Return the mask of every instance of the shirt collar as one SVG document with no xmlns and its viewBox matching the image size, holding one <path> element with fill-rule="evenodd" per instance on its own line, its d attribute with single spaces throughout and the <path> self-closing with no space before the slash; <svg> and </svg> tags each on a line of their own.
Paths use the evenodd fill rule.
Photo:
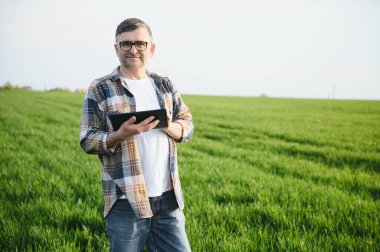
<svg viewBox="0 0 380 252">
<path fill-rule="evenodd" d="M 120 65 L 118 66 L 114 69 L 110 75 L 110 79 L 114 81 L 116 81 L 120 80 L 119 70 L 120 66 Z M 147 76 L 153 78 L 154 80 L 157 79 L 156 73 L 155 75 L 154 73 L 149 71 L 150 70 L 146 70 L 146 72 Z"/>
</svg>

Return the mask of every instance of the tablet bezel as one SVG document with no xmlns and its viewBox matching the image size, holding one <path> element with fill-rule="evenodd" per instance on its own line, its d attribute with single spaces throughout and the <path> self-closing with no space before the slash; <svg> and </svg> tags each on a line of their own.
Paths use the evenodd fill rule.
<svg viewBox="0 0 380 252">
<path fill-rule="evenodd" d="M 136 119 L 136 120 L 134 124 L 137 124 L 141 122 L 151 116 L 154 116 L 155 118 L 154 120 L 158 119 L 160 121 L 159 122 L 155 128 L 156 129 L 164 128 L 168 127 L 167 116 L 167 114 L 166 109 L 158 109 L 156 110 L 148 110 L 144 111 L 132 112 L 116 114 L 110 114 L 109 117 L 114 131 L 118 130 L 123 123 L 128 120 L 135 115 Z"/>
</svg>

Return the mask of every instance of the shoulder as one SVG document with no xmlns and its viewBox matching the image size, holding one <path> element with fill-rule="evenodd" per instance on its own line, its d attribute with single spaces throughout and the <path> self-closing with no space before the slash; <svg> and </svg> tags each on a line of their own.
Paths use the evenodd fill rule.
<svg viewBox="0 0 380 252">
<path fill-rule="evenodd" d="M 111 73 L 109 74 L 96 79 L 92 81 L 87 91 L 87 96 L 88 98 L 92 98 L 99 101 L 99 100 L 103 100 L 111 96 L 115 93 L 115 90 L 117 87 L 118 82 L 120 82 L 119 75 L 118 77 L 117 69 L 116 69 Z"/>
<path fill-rule="evenodd" d="M 96 79 L 89 85 L 97 88 L 101 88 L 106 86 L 118 84 L 116 83 L 121 81 L 120 80 L 118 72 L 118 67 L 111 72 L 111 73 Z"/>
<path fill-rule="evenodd" d="M 173 85 L 169 77 L 152 72 L 147 72 L 148 76 L 153 79 L 156 85 L 159 86 L 163 87 L 167 92 L 173 92 Z"/>
<path fill-rule="evenodd" d="M 169 81 L 169 78 L 166 76 L 158 74 L 154 72 L 147 71 L 147 75 L 154 80 L 160 82 L 165 82 Z"/>
</svg>

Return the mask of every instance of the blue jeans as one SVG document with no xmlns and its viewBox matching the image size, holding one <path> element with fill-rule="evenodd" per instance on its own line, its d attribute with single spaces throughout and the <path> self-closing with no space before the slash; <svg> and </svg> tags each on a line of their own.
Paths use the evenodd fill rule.
<svg viewBox="0 0 380 252">
<path fill-rule="evenodd" d="M 179 209 L 173 189 L 157 197 L 149 198 L 150 203 L 153 213 L 153 217 L 147 218 L 138 218 L 133 211 L 127 199 L 121 199 L 117 200 L 105 220 L 109 239 L 111 244 L 111 251 L 115 252 L 124 251 L 142 251 L 146 243 L 148 251 L 163 251 L 167 252 L 174 251 L 191 251 L 185 230 L 185 218 L 182 211 Z"/>
</svg>

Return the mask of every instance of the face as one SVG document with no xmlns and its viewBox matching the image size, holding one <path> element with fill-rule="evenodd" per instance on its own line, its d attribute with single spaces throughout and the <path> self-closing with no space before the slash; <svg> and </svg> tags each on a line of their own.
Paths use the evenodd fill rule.
<svg viewBox="0 0 380 252">
<path fill-rule="evenodd" d="M 147 47 L 145 51 L 137 51 L 134 45 L 129 51 L 125 51 L 121 50 L 119 44 L 115 44 L 115 49 L 120 62 L 122 66 L 128 69 L 145 69 L 146 66 L 150 58 L 154 55 L 155 45 L 152 43 L 148 43 Z M 148 32 L 145 28 L 141 27 L 135 30 L 122 33 L 117 36 L 117 42 L 124 41 L 142 41 L 151 42 L 151 38 Z"/>
</svg>

